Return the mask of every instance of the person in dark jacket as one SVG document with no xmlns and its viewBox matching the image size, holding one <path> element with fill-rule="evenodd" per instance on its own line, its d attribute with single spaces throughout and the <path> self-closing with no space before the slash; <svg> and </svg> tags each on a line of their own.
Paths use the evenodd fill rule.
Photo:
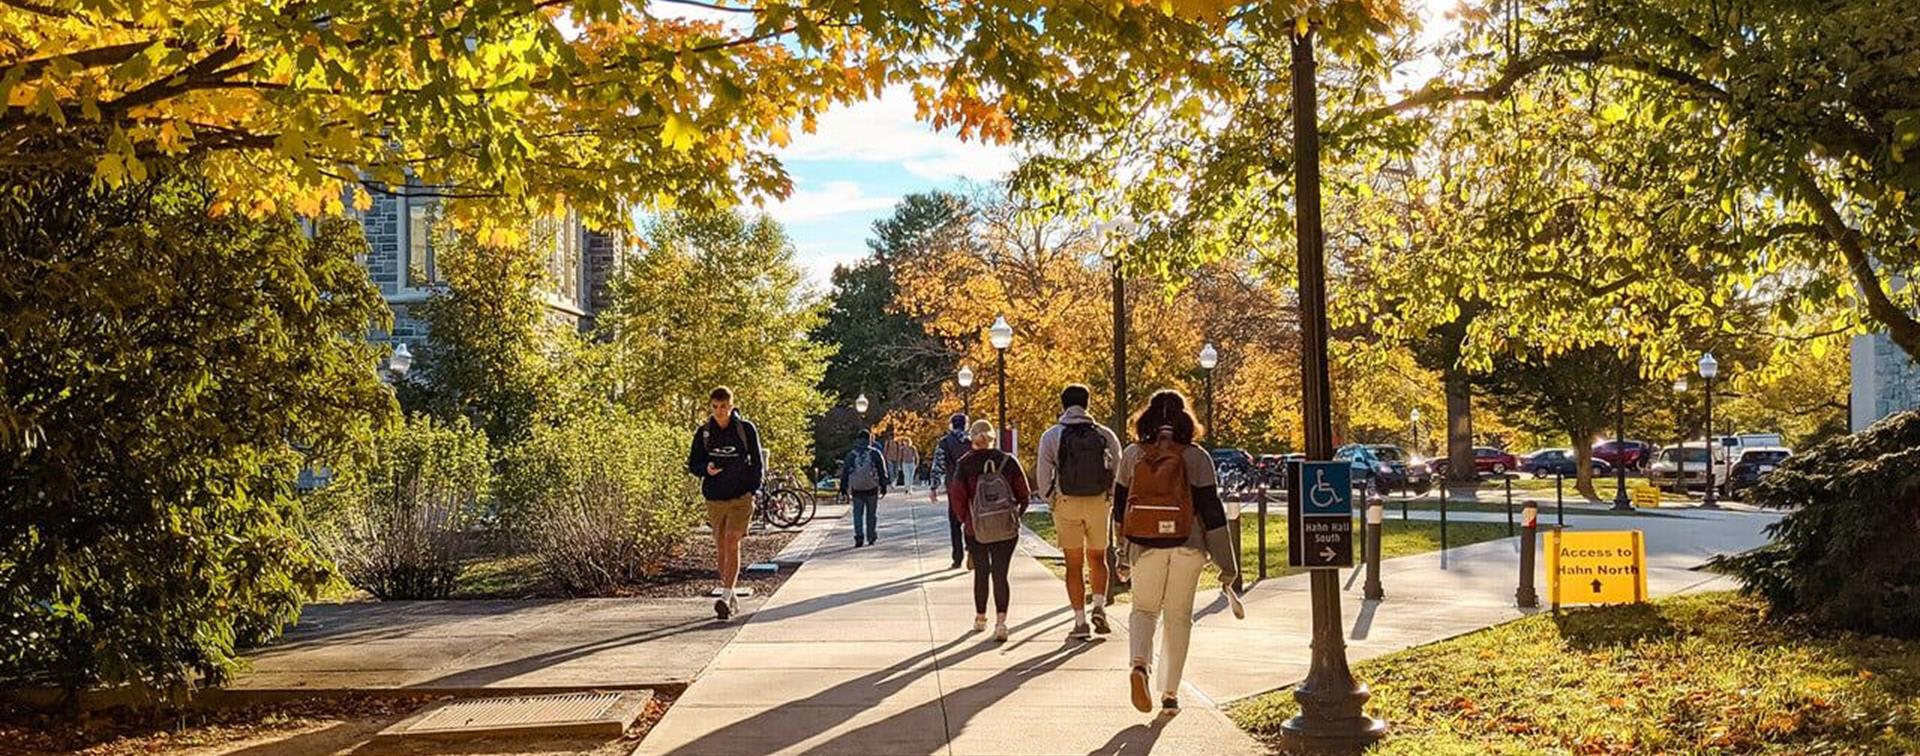
<svg viewBox="0 0 1920 756">
<path fill-rule="evenodd" d="M 966 436 L 968 420 L 967 415 L 956 413 L 950 417 L 950 431 L 937 441 L 932 459 L 934 482 L 929 489 L 929 503 L 937 503 L 936 491 L 941 490 L 951 483 L 959 460 L 970 450 L 971 445 Z M 964 542 L 961 521 L 949 512 L 949 518 L 952 559 L 951 569 L 960 569 L 964 555 Z"/>
<path fill-rule="evenodd" d="M 739 575 L 741 542 L 747 531 L 753 513 L 754 497 L 763 484 L 765 462 L 756 428 L 734 409 L 732 391 L 723 385 L 710 393 L 711 418 L 695 432 L 686 465 L 687 472 L 699 478 L 716 547 L 719 573 L 723 596 L 715 602 L 716 615 L 723 621 L 738 612 L 734 591 Z"/>
<path fill-rule="evenodd" d="M 1197 581 L 1209 559 L 1219 568 L 1223 594 L 1235 618 L 1244 618 L 1244 610 L 1230 586 L 1239 569 L 1232 556 L 1229 522 L 1218 494 L 1216 474 L 1209 452 L 1192 442 L 1200 430 L 1179 391 L 1163 390 L 1155 393 L 1134 420 L 1134 442 L 1124 449 L 1116 476 L 1112 515 L 1116 532 L 1122 532 L 1136 471 L 1149 446 L 1178 450 L 1192 502 L 1192 522 L 1185 537 L 1154 538 L 1126 535 L 1117 576 L 1131 581 L 1133 604 L 1129 624 L 1131 666 L 1130 679 L 1132 702 L 1139 711 L 1150 712 L 1149 677 L 1156 629 L 1165 631 L 1161 651 L 1161 706 L 1166 711 L 1178 711 L 1177 695 L 1189 646 Z"/>
<path fill-rule="evenodd" d="M 961 521 L 974 572 L 974 599 L 976 614 L 973 630 L 979 632 L 986 630 L 986 608 L 990 582 L 996 609 L 995 640 L 1006 641 L 1008 637 L 1007 616 L 1010 603 L 1009 571 L 1019 539 L 1015 538 L 990 544 L 980 544 L 974 537 L 970 507 L 980 479 L 989 463 L 1005 477 L 1023 516 L 1032 493 L 1026 477 L 1016 458 L 993 447 L 995 434 L 991 424 L 982 420 L 973 423 L 968 433 L 972 449 L 957 462 L 954 477 L 948 487 L 950 516 Z"/>
<path fill-rule="evenodd" d="M 863 547 L 877 542 L 877 503 L 879 498 L 885 495 L 889 485 L 889 472 L 883 452 L 873 439 L 871 431 L 863 429 L 857 433 L 854 444 L 844 459 L 840 475 L 841 490 L 848 492 L 852 507 L 855 547 Z"/>
</svg>

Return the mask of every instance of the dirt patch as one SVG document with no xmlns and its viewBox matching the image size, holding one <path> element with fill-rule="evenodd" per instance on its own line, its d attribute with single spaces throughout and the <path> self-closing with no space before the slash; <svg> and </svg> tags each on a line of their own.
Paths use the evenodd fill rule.
<svg viewBox="0 0 1920 756">
<path fill-rule="evenodd" d="M 459 754 L 466 756 L 557 756 L 562 753 L 595 756 L 625 756 L 631 753 L 672 704 L 671 695 L 656 694 L 642 715 L 622 738 L 614 740 L 571 738 L 495 738 L 453 742 L 410 742 L 375 746 L 370 741 L 376 733 L 422 707 L 444 699 L 439 697 L 310 699 L 231 708 L 196 710 L 164 717 L 120 711 L 76 721 L 0 711 L 0 754 L 76 754 L 80 756 L 129 756 L 152 754 L 178 756 L 418 756 Z"/>
<path fill-rule="evenodd" d="M 698 537 L 687 540 L 648 582 L 618 588 L 612 595 L 622 597 L 670 598 L 703 596 L 717 584 L 718 574 L 715 568 L 717 552 L 711 537 Z M 742 566 L 771 561 L 797 535 L 797 531 L 772 531 L 747 535 L 742 542 Z M 753 588 L 757 595 L 766 595 L 777 589 L 792 573 L 792 568 L 784 568 L 774 573 L 743 573 L 739 585 Z"/>
</svg>

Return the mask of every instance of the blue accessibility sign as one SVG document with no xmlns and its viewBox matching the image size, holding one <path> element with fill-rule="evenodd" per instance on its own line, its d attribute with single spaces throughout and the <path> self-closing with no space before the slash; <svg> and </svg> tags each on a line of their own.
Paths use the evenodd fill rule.
<svg viewBox="0 0 1920 756">
<path fill-rule="evenodd" d="M 1302 515 L 1307 517 L 1326 516 L 1352 517 L 1354 510 L 1352 503 L 1351 466 L 1347 461 L 1301 462 L 1299 490 L 1302 494 Z"/>
</svg>

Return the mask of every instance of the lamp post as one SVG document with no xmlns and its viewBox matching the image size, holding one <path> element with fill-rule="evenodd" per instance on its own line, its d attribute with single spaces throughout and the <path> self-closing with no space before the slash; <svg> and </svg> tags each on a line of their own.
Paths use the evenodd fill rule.
<svg viewBox="0 0 1920 756">
<path fill-rule="evenodd" d="M 399 342 L 394 347 L 386 362 L 386 367 L 381 376 L 384 381 L 391 385 L 403 380 L 410 369 L 412 358 L 410 350 L 405 342 Z"/>
<path fill-rule="evenodd" d="M 1291 39 L 1296 240 L 1299 303 L 1302 344 L 1302 405 L 1306 460 L 1329 461 L 1333 456 L 1326 300 L 1326 274 L 1322 227 L 1313 26 L 1307 25 Z M 1291 752 L 1357 752 L 1386 735 L 1387 723 L 1364 715 L 1364 706 L 1371 693 L 1353 679 L 1347 658 L 1341 616 L 1338 571 L 1318 568 L 1311 572 L 1310 587 L 1313 626 L 1310 666 L 1306 679 L 1293 690 L 1302 711 L 1282 724 L 1283 745 Z"/>
<path fill-rule="evenodd" d="M 1624 424 L 1624 400 L 1626 392 L 1626 376 L 1623 368 L 1616 386 L 1616 446 L 1615 457 L 1616 497 L 1610 509 L 1614 511 L 1634 511 L 1626 486 L 1626 454 Z"/>
<path fill-rule="evenodd" d="M 1677 416 L 1677 429 L 1680 440 L 1679 449 L 1675 456 L 1675 489 L 1684 499 L 1688 496 L 1684 477 L 1686 453 L 1685 447 L 1686 441 L 1685 436 L 1689 435 L 1685 409 L 1685 393 L 1688 388 L 1688 383 L 1684 375 L 1674 380 L 1673 389 L 1680 398 L 1679 404 L 1680 410 Z"/>
<path fill-rule="evenodd" d="M 1218 352 L 1209 341 L 1203 347 L 1199 354 L 1199 364 L 1205 374 L 1206 411 L 1205 422 L 1207 438 L 1211 443 L 1214 426 L 1214 397 L 1212 373 L 1218 362 Z"/>
<path fill-rule="evenodd" d="M 990 344 L 996 349 L 998 369 L 998 415 L 999 431 L 1004 439 L 1007 430 L 1006 414 L 1007 410 L 1005 354 L 1012 342 L 1013 330 L 1004 317 L 997 315 L 995 321 L 989 329 Z"/>
<path fill-rule="evenodd" d="M 971 420 L 971 409 L 970 404 L 974 374 L 970 367 L 962 365 L 957 374 L 957 382 L 962 391 L 963 401 L 963 412 Z"/>
<path fill-rule="evenodd" d="M 857 398 L 854 403 L 854 407 L 861 416 L 862 422 L 865 423 L 865 415 L 870 405 L 868 398 L 862 393 Z"/>
<path fill-rule="evenodd" d="M 1409 412 L 1410 431 L 1415 455 L 1423 453 L 1419 441 L 1419 425 L 1421 418 L 1421 413 L 1418 407 L 1412 407 Z"/>
<path fill-rule="evenodd" d="M 1706 381 L 1704 389 L 1705 399 L 1707 462 L 1707 472 L 1706 489 L 1701 507 L 1705 509 L 1717 509 L 1716 478 L 1715 446 L 1713 432 L 1713 417 L 1712 412 L 1713 384 L 1718 372 L 1718 362 L 1709 351 L 1701 357 L 1697 365 L 1698 372 Z"/>
<path fill-rule="evenodd" d="M 1119 429 L 1125 428 L 1128 398 L 1126 367 L 1127 330 L 1128 320 L 1126 312 L 1124 267 L 1121 251 L 1109 242 L 1111 236 L 1136 233 L 1140 225 L 1125 216 L 1094 225 L 1094 230 L 1101 243 L 1101 254 L 1110 264 L 1113 325 L 1112 358 L 1113 367 L 1112 428 Z"/>
</svg>

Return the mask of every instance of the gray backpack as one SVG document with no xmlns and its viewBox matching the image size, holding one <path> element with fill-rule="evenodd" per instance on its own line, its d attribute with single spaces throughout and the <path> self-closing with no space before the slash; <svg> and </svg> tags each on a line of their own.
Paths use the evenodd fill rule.
<svg viewBox="0 0 1920 756">
<path fill-rule="evenodd" d="M 878 472 L 873 461 L 874 452 L 870 448 L 861 450 L 854 456 L 853 467 L 848 476 L 848 487 L 850 492 L 864 492 L 877 490 L 880 486 Z"/>
<path fill-rule="evenodd" d="M 978 479 L 970 505 L 972 525 L 975 540 L 980 543 L 998 543 L 1017 538 L 1019 534 L 1019 503 L 1015 498 L 1011 484 L 995 463 L 988 461 Z"/>
</svg>

